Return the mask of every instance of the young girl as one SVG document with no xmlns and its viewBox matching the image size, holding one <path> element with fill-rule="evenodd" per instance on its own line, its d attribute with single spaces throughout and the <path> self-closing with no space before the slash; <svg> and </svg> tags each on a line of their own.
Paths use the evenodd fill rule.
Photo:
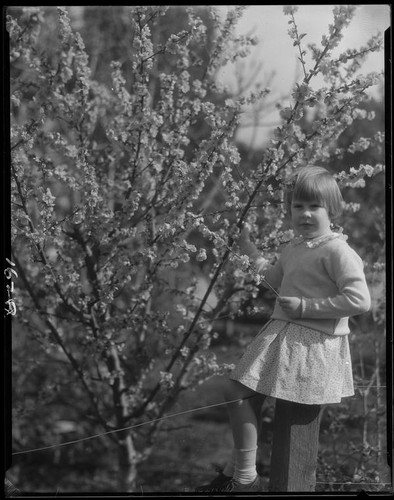
<svg viewBox="0 0 394 500">
<path fill-rule="evenodd" d="M 241 232 L 240 247 L 255 263 L 258 270 L 271 286 L 280 290 L 271 318 L 251 343 L 231 374 L 225 396 L 227 401 L 240 400 L 227 405 L 231 424 L 234 444 L 232 459 L 213 481 L 208 485 L 197 488 L 197 492 L 245 492 L 262 491 L 262 481 L 256 470 L 256 458 L 259 422 L 258 417 L 262 401 L 268 396 L 304 404 L 321 405 L 340 402 L 342 397 L 352 396 L 354 392 L 348 337 L 349 330 L 348 317 L 366 312 L 370 307 L 370 294 L 366 283 L 361 257 L 347 244 L 345 235 L 331 231 L 331 222 L 341 214 L 343 201 L 339 188 L 333 176 L 324 168 L 311 166 L 298 169 L 287 186 L 285 194 L 285 203 L 296 237 L 282 251 L 276 264 L 265 269 L 266 261 L 250 241 L 246 229 Z"/>
</svg>

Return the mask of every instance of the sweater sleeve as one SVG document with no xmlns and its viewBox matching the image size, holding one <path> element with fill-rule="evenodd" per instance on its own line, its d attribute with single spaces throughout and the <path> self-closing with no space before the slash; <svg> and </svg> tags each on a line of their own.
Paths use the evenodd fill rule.
<svg viewBox="0 0 394 500">
<path fill-rule="evenodd" d="M 262 256 L 261 252 L 257 248 L 250 240 L 248 230 L 244 229 L 241 233 L 239 241 L 240 251 L 247 255 L 252 262 L 254 262 L 258 272 L 266 279 L 272 287 L 277 288 L 280 286 L 283 276 L 283 271 L 280 259 L 273 265 L 270 265 L 268 260 Z M 260 283 L 265 286 L 264 282 Z"/>
<path fill-rule="evenodd" d="M 363 263 L 358 254 L 345 243 L 340 246 L 336 246 L 323 261 L 327 272 L 329 276 L 335 283 L 339 293 L 335 296 L 324 298 L 308 298 L 302 297 L 302 318 L 315 318 L 334 319 L 352 316 L 366 312 L 370 309 L 371 304 L 371 300 L 363 269 Z"/>
<path fill-rule="evenodd" d="M 262 259 L 257 261 L 258 269 L 259 273 L 264 277 L 273 288 L 279 288 L 281 284 L 283 277 L 283 271 L 282 264 L 280 258 L 274 265 L 269 265 L 267 259 L 261 258 Z M 260 283 L 265 286 L 264 282 Z"/>
</svg>

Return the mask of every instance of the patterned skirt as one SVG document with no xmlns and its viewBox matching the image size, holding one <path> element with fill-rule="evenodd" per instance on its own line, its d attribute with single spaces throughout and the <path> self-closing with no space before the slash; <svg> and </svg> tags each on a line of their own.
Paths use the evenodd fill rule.
<svg viewBox="0 0 394 500">
<path fill-rule="evenodd" d="M 305 404 L 327 404 L 340 402 L 342 397 L 346 397 L 354 395 L 352 368 L 349 346 L 348 336 L 334 336 L 292 323 L 279 320 L 270 320 L 262 329 L 250 344 L 230 375 L 230 379 L 237 381 L 257 392 L 272 397 Z"/>
</svg>

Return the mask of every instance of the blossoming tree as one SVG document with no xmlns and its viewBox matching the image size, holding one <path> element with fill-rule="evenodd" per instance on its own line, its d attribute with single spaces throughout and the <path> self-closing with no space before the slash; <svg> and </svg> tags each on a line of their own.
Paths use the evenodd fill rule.
<svg viewBox="0 0 394 500">
<path fill-rule="evenodd" d="M 219 364 L 209 347 L 214 335 L 214 321 L 225 313 L 235 314 L 228 306 L 229 298 L 241 305 L 259 291 L 259 278 L 237 248 L 238 233 L 245 223 L 268 261 L 275 258 L 278 242 L 289 237 L 281 203 L 281 183 L 293 168 L 308 163 L 324 164 L 335 155 L 340 160 L 342 152 L 335 141 L 354 120 L 368 120 L 359 107 L 368 96 L 366 91 L 379 81 L 380 74 L 358 75 L 360 63 L 369 52 L 381 49 L 382 41 L 378 35 L 357 50 L 345 50 L 336 58 L 331 57 L 354 13 L 355 6 L 337 6 L 320 46 L 304 46 L 304 34 L 298 34 L 295 7 L 286 6 L 283 13 L 289 17 L 290 32 L 303 72 L 288 104 L 279 103 L 281 122 L 258 163 L 245 169 L 233 137 L 245 106 L 256 105 L 267 97 L 269 88 L 234 98 L 214 78 L 221 67 L 246 56 L 255 38 L 236 35 L 235 26 L 245 7 L 236 5 L 223 19 L 213 7 L 206 7 L 213 30 L 208 30 L 196 7 L 184 7 L 187 22 L 182 30 L 161 39 L 160 23 L 171 10 L 168 6 L 130 7 L 130 37 L 128 78 L 120 62 L 112 61 L 110 86 L 93 80 L 82 36 L 72 30 L 67 9 L 58 7 L 57 37 L 51 37 L 51 47 L 42 46 L 47 12 L 38 8 L 23 8 L 17 15 L 8 15 L 10 43 L 12 120 L 11 124 L 12 256 L 18 276 L 15 320 L 43 347 L 46 356 L 62 363 L 61 374 L 78 383 L 91 427 L 102 429 L 119 449 L 119 491 L 134 491 L 137 467 L 160 424 L 150 425 L 142 444 L 136 445 L 139 429 L 129 429 L 148 419 L 160 419 L 177 399 L 179 392 L 229 368 Z M 354 184 L 383 170 L 379 163 L 337 172 L 342 185 Z M 202 264 L 208 281 L 202 296 L 196 292 Z M 368 139 L 368 147 L 381 147 L 382 135 L 380 131 Z M 302 127 L 302 119 L 311 112 L 315 118 L 309 132 Z M 196 125 L 203 123 L 206 134 L 193 141 Z M 324 77 L 324 84 L 317 89 L 313 84 L 316 74 Z M 360 143 L 346 146 L 351 151 L 364 146 Z M 218 300 L 212 305 L 209 299 L 214 292 Z M 201 46 L 209 52 L 203 58 Z"/>
</svg>

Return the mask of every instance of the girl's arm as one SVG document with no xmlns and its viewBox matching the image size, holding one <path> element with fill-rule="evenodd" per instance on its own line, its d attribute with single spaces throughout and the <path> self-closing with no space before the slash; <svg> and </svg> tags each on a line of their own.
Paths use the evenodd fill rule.
<svg viewBox="0 0 394 500">
<path fill-rule="evenodd" d="M 249 230 L 244 226 L 240 234 L 239 242 L 239 246 L 242 253 L 247 255 L 252 262 L 257 266 L 259 261 L 262 257 L 261 253 L 253 243 L 251 243 Z"/>
<path fill-rule="evenodd" d="M 363 269 L 363 263 L 359 255 L 346 244 L 336 248 L 325 262 L 327 271 L 331 278 L 336 283 L 339 292 L 336 296 L 324 298 L 308 298 L 302 297 L 300 310 L 301 318 L 315 318 L 336 319 L 349 316 L 357 315 L 369 311 L 371 304 L 371 300 Z"/>
<path fill-rule="evenodd" d="M 276 288 L 280 286 L 283 276 L 282 266 L 279 260 L 275 265 L 270 265 L 268 260 L 264 258 L 262 254 L 250 240 L 250 234 L 248 229 L 244 226 L 241 232 L 239 242 L 239 247 L 242 254 L 246 254 L 252 262 L 259 273 L 261 273 L 267 280 L 272 287 Z M 267 287 L 263 281 L 261 284 Z"/>
</svg>

